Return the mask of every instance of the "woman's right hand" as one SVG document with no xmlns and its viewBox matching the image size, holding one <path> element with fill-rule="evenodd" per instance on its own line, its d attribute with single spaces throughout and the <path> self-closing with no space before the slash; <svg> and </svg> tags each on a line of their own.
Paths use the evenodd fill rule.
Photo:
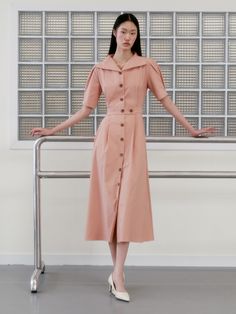
<svg viewBox="0 0 236 314">
<path fill-rule="evenodd" d="M 53 130 L 48 128 L 33 128 L 30 133 L 32 137 L 33 136 L 50 136 L 54 134 Z"/>
</svg>

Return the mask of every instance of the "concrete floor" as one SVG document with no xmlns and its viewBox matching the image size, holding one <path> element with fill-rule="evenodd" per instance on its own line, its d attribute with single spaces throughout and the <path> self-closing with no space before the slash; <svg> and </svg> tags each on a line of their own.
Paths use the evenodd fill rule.
<svg viewBox="0 0 236 314">
<path fill-rule="evenodd" d="M 71 266 L 46 266 L 45 274 L 41 275 L 40 285 L 36 294 L 30 292 L 30 278 L 34 267 L 26 266 L 0 266 L 0 314 L 98 314 L 140 314 L 173 314 L 236 314 L 236 269 L 169 268 L 141 267 L 126 267 L 126 285 L 132 301 L 128 303 L 117 300 L 109 294 L 108 289 L 107 278 L 111 271 L 111 267 Z"/>
</svg>

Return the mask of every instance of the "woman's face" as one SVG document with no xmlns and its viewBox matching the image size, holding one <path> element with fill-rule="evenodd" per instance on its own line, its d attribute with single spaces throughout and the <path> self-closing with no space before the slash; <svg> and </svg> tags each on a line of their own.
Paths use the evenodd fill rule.
<svg viewBox="0 0 236 314">
<path fill-rule="evenodd" d="M 127 22 L 122 23 L 113 33 L 116 38 L 117 46 L 117 48 L 124 50 L 131 50 L 132 47 L 137 37 L 137 28 L 134 23 L 130 21 L 125 21 Z"/>
</svg>

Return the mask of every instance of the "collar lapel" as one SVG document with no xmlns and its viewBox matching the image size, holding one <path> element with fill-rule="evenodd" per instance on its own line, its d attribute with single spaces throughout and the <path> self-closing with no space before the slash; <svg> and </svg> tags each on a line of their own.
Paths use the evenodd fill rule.
<svg viewBox="0 0 236 314">
<path fill-rule="evenodd" d="M 127 61 L 122 70 L 123 71 L 133 68 L 142 66 L 146 64 L 146 59 L 142 57 L 138 56 L 136 53 Z M 120 69 L 113 60 L 111 55 L 108 55 L 104 60 L 96 65 L 96 67 L 103 69 L 115 71 L 121 71 Z"/>
<path fill-rule="evenodd" d="M 145 58 L 139 56 L 135 53 L 128 61 L 125 65 L 124 64 L 123 70 L 127 70 L 133 68 L 142 66 L 146 64 Z"/>
<path fill-rule="evenodd" d="M 108 55 L 104 60 L 96 65 L 96 67 L 107 70 L 118 71 L 120 71 L 119 67 L 116 64 L 112 58 L 111 55 Z"/>
</svg>

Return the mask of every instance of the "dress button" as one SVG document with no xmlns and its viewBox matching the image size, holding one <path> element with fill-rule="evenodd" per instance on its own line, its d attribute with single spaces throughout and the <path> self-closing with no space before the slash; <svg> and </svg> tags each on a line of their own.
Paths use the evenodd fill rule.
<svg viewBox="0 0 236 314">
<path fill-rule="evenodd" d="M 121 109 L 121 112 L 124 112 L 124 109 Z"/>
<path fill-rule="evenodd" d="M 119 72 L 120 76 L 122 73 L 120 70 Z"/>
<path fill-rule="evenodd" d="M 123 84 L 118 85 L 121 87 L 123 87 Z"/>
<path fill-rule="evenodd" d="M 121 141 L 125 141 L 124 140 L 123 136 L 122 138 L 120 138 Z"/>
<path fill-rule="evenodd" d="M 120 153 L 121 158 L 123 155 L 123 153 Z"/>
<path fill-rule="evenodd" d="M 120 97 L 120 101 L 123 101 L 125 99 L 121 98 Z"/>
<path fill-rule="evenodd" d="M 121 123 L 120 126 L 123 127 L 124 125 L 124 123 Z"/>
<path fill-rule="evenodd" d="M 131 112 L 133 112 L 133 109 L 128 110 Z"/>
<path fill-rule="evenodd" d="M 119 186 L 120 186 L 120 183 L 116 184 Z"/>
<path fill-rule="evenodd" d="M 120 167 L 119 169 L 120 173 L 122 169 Z"/>
</svg>

